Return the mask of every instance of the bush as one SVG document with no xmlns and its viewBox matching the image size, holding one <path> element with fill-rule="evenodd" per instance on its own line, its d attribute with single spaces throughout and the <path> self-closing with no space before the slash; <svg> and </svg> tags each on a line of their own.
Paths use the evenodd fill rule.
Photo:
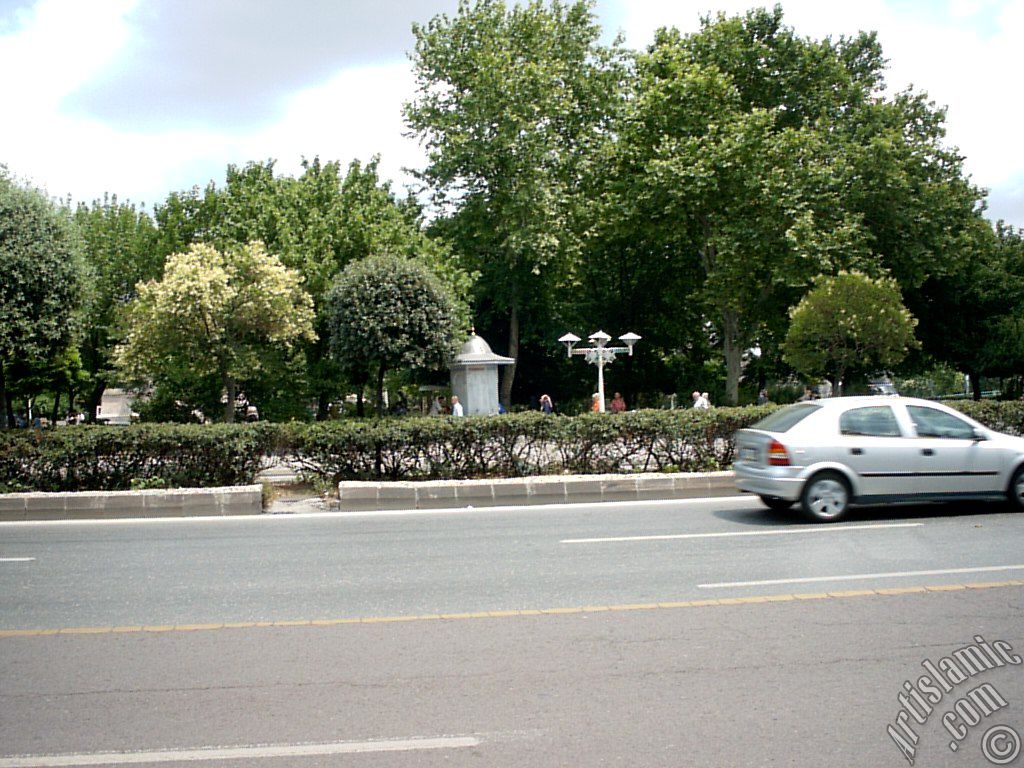
<svg viewBox="0 0 1024 768">
<path fill-rule="evenodd" d="M 278 430 L 270 425 L 134 425 L 123 427 L 89 426 L 64 427 L 45 430 L 10 430 L 0 433 L 0 485 L 7 491 L 45 491 L 128 490 L 134 488 L 173 487 L 213 487 L 252 483 L 262 464 L 263 457 L 276 449 Z"/>
<path fill-rule="evenodd" d="M 253 483 L 267 456 L 288 456 L 315 485 L 332 485 L 343 480 L 412 480 L 511 477 L 566 473 L 685 472 L 729 469 L 733 459 L 733 434 L 763 417 L 777 406 L 637 411 L 620 414 L 585 414 L 577 417 L 549 416 L 534 412 L 488 417 L 446 418 L 426 417 L 283 424 L 193 425 L 135 425 L 128 427 L 74 427 L 0 432 L 0 492 L 106 490 L 166 487 L 205 487 Z M 954 406 L 991 428 L 1012 434 L 1024 435 L 1024 402 L 960 402 Z"/>
<path fill-rule="evenodd" d="M 771 407 L 750 407 L 707 410 L 638 411 L 621 414 L 585 414 L 577 417 L 549 416 L 537 413 L 510 414 L 497 417 L 386 419 L 367 422 L 337 422 L 292 426 L 284 440 L 304 473 L 334 483 L 344 480 L 453 479 L 524 476 L 565 473 L 580 474 L 631 472 L 701 471 L 726 469 L 732 462 L 733 432 L 763 417 Z"/>
</svg>

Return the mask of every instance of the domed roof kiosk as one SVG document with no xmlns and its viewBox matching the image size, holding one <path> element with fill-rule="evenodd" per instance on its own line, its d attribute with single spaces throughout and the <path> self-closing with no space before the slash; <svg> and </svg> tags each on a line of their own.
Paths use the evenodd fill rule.
<svg viewBox="0 0 1024 768">
<path fill-rule="evenodd" d="M 477 335 L 474 329 L 450 365 L 451 388 L 454 395 L 458 396 L 466 415 L 492 415 L 498 413 L 498 367 L 513 364 L 516 359 L 495 354 L 485 340 Z"/>
</svg>

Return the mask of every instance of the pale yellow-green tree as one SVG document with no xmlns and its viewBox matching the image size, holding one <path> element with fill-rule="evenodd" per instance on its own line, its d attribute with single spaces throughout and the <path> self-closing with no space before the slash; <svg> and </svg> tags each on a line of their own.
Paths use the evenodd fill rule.
<svg viewBox="0 0 1024 768">
<path fill-rule="evenodd" d="M 224 420 L 233 422 L 238 380 L 252 377 L 259 369 L 269 347 L 289 349 L 300 340 L 314 341 L 312 300 L 303 288 L 299 272 L 286 268 L 277 257 L 268 253 L 262 243 L 254 242 L 221 251 L 207 244 L 193 244 L 188 251 L 171 255 L 167 260 L 162 280 L 139 284 L 137 299 L 128 307 L 126 340 L 118 347 L 115 358 L 119 369 L 135 381 L 218 375 L 226 394 Z"/>
<path fill-rule="evenodd" d="M 917 321 L 903 304 L 899 285 L 890 277 L 874 278 L 856 271 L 843 271 L 835 276 L 822 276 L 815 281 L 815 285 L 791 311 L 791 324 L 783 346 L 785 361 L 801 372 L 811 376 L 830 376 L 840 383 L 848 373 L 868 373 L 875 369 L 887 369 L 900 363 L 911 348 L 919 346 L 914 333 Z"/>
</svg>

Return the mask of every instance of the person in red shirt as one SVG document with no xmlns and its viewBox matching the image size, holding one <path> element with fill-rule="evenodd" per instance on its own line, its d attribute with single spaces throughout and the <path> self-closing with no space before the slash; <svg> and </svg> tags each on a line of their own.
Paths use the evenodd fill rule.
<svg viewBox="0 0 1024 768">
<path fill-rule="evenodd" d="M 613 399 L 610 404 L 611 411 L 614 413 L 619 413 L 623 412 L 628 408 L 620 392 L 616 392 Z"/>
</svg>

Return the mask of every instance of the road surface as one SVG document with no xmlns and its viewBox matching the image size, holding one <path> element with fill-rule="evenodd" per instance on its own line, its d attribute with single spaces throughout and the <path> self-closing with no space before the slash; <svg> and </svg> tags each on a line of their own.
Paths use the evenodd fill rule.
<svg viewBox="0 0 1024 768">
<path fill-rule="evenodd" d="M 898 766 L 979 766 L 1012 755 L 1013 734 L 1024 734 L 1024 665 L 994 662 L 941 694 L 929 713 L 897 698 L 927 670 L 963 648 L 1024 650 L 1024 518 L 990 505 L 922 506 L 862 510 L 840 526 L 812 526 L 746 498 L 433 513 L 283 516 L 153 522 L 0 524 L 0 768 L 17 765 L 504 766 Z"/>
</svg>

